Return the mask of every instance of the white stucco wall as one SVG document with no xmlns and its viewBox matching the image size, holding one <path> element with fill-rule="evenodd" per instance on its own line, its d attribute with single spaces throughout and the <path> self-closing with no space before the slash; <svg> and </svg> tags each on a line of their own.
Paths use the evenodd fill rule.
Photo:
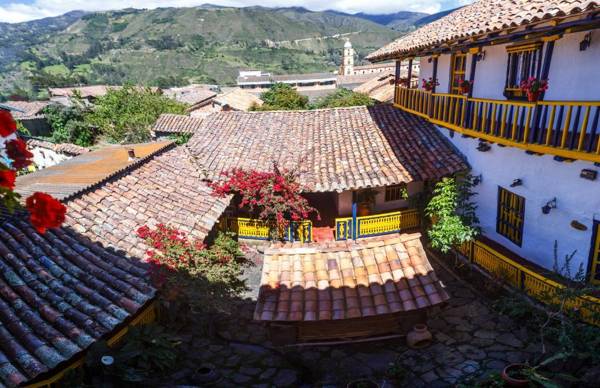
<svg viewBox="0 0 600 388">
<path fill-rule="evenodd" d="M 549 88 L 545 95 L 545 100 L 589 100 L 596 101 L 600 100 L 600 30 L 594 30 L 592 34 L 590 47 L 583 51 L 579 51 L 579 44 L 584 38 L 586 32 L 567 34 L 562 38 L 556 41 L 552 58 L 549 75 Z"/>
<path fill-rule="evenodd" d="M 529 155 L 518 148 L 493 146 L 489 152 L 480 152 L 476 150 L 478 139 L 464 138 L 458 134 L 450 138 L 448 129 L 439 129 L 467 158 L 469 163 L 473 168 L 473 175 L 482 175 L 482 183 L 475 188 L 478 194 L 475 198 L 483 234 L 500 243 L 519 255 L 548 269 L 552 269 L 554 240 L 558 241 L 558 258 L 564 260 L 565 255 L 577 251 L 574 260 L 574 266 L 581 264 L 587 267 L 594 219 L 600 220 L 600 179 L 593 181 L 586 180 L 579 177 L 581 170 L 585 168 L 600 171 L 593 163 L 578 161 L 572 163 L 556 162 L 551 155 L 537 156 Z M 518 246 L 496 232 L 498 185 L 525 198 L 525 216 L 522 247 Z M 545 216 L 540 209 L 556 196 L 558 207 Z M 569 226 L 574 219 L 589 228 L 585 231 L 580 231 Z M 515 179 L 521 179 L 524 185 L 511 188 L 510 184 Z"/>
<path fill-rule="evenodd" d="M 425 57 L 420 59 L 420 65 L 421 63 L 419 78 L 419 88 L 423 87 L 422 86 L 422 79 L 427 79 L 433 76 L 433 62 L 430 63 L 428 57 Z"/>
<path fill-rule="evenodd" d="M 566 34 L 555 42 L 549 74 L 549 88 L 545 95 L 545 100 L 589 100 L 596 101 L 600 100 L 600 31 L 596 30 L 592 32 L 591 46 L 585 51 L 579 51 L 579 45 L 587 32 L 581 32 Z M 508 58 L 506 48 L 508 44 L 493 46 L 487 46 L 482 49 L 485 53 L 485 58 L 477 63 L 473 93 L 473 97 L 504 100 L 504 90 Z M 450 74 L 451 54 L 443 54 L 438 57 L 438 80 L 439 84 L 437 91 L 441 93 L 447 93 Z M 432 76 L 432 63 L 428 63 L 428 58 L 424 56 L 421 60 L 421 78 L 428 78 Z M 466 79 L 470 77 L 472 54 L 467 54 Z M 543 55 L 547 49 L 544 45 Z"/>
<path fill-rule="evenodd" d="M 36 167 L 39 169 L 50 167 L 72 158 L 72 157 L 59 153 L 55 151 L 40 147 L 33 147 L 29 149 L 33 155 L 33 161 Z"/>
</svg>

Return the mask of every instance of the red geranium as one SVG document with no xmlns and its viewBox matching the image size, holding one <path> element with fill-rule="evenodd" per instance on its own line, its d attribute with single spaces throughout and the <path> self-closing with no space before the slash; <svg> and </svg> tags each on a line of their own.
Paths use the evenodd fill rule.
<svg viewBox="0 0 600 388">
<path fill-rule="evenodd" d="M 45 233 L 46 229 L 59 227 L 65 221 L 66 208 L 62 203 L 46 193 L 36 192 L 26 200 L 26 207 L 30 214 L 30 221 L 39 233 Z"/>
<path fill-rule="evenodd" d="M 10 112 L 6 110 L 0 109 L 0 137 L 6 137 L 14 133 L 17 129 L 17 125 Z"/>
<path fill-rule="evenodd" d="M 6 188 L 10 190 L 13 190 L 15 186 L 16 172 L 17 171 L 11 170 L 0 170 L 0 187 Z"/>
<path fill-rule="evenodd" d="M 6 143 L 6 152 L 9 158 L 13 160 L 13 167 L 16 169 L 20 169 L 26 167 L 32 163 L 33 154 L 27 150 L 26 142 L 21 139 L 22 138 L 18 138 Z"/>
</svg>

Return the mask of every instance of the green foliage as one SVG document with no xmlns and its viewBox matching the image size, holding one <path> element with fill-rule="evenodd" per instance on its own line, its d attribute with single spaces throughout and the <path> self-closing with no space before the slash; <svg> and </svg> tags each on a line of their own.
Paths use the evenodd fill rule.
<svg viewBox="0 0 600 388">
<path fill-rule="evenodd" d="M 164 375 L 176 368 L 178 356 L 177 347 L 180 343 L 179 339 L 166 331 L 163 327 L 153 324 L 131 327 L 124 338 L 122 344 L 114 349 L 107 346 L 106 342 L 101 341 L 93 344 L 86 357 L 86 366 L 91 370 L 92 374 L 101 374 L 117 377 L 120 381 L 131 382 L 140 382 L 146 379 L 151 375 Z M 101 359 L 105 356 L 111 356 L 114 360 L 113 365 L 107 366 L 102 364 Z"/>
<path fill-rule="evenodd" d="M 122 89 L 110 90 L 105 96 L 99 97 L 96 101 L 94 110 L 85 116 L 85 122 L 94 128 L 98 128 L 108 141 L 118 143 L 136 143 L 150 140 L 150 127 L 162 113 L 184 114 L 186 105 L 162 96 L 159 92 L 155 92 L 148 88 L 141 88 L 126 84 Z"/>
<path fill-rule="evenodd" d="M 314 108 L 320 109 L 323 108 L 349 107 L 354 106 L 370 106 L 374 105 L 375 101 L 365 94 L 357 93 L 347 89 L 337 89 L 336 91 L 320 99 L 314 104 Z"/>
<path fill-rule="evenodd" d="M 173 140 L 178 145 L 182 145 L 187 143 L 191 137 L 193 135 L 190 133 L 177 133 L 170 136 L 169 135 L 169 139 Z"/>
<path fill-rule="evenodd" d="M 97 135 L 96 131 L 85 122 L 85 117 L 90 111 L 80 98 L 74 97 L 71 106 L 55 105 L 49 105 L 43 109 L 51 129 L 51 141 L 58 143 L 71 143 L 86 147 L 94 144 Z"/>
<path fill-rule="evenodd" d="M 453 177 L 446 177 L 436 184 L 431 198 L 425 210 L 427 215 L 432 219 L 432 225 L 428 233 L 432 247 L 446 253 L 455 247 L 471 240 L 478 234 L 476 210 L 476 205 L 472 202 L 472 198 L 475 194 L 472 190 L 474 184 L 471 176 L 466 174 Z"/>
<path fill-rule="evenodd" d="M 280 83 L 276 83 L 267 91 L 261 94 L 261 98 L 265 103 L 261 106 L 254 105 L 250 110 L 261 111 L 284 110 L 305 110 L 309 108 L 309 102 L 308 97 L 300 95 L 292 86 Z"/>
</svg>

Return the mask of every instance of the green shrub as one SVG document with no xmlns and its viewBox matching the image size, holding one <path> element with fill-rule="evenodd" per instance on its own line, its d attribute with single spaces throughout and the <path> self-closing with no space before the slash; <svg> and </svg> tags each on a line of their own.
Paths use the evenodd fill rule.
<svg viewBox="0 0 600 388">
<path fill-rule="evenodd" d="M 370 106 L 374 105 L 375 101 L 365 94 L 357 93 L 347 89 L 337 89 L 336 91 L 318 100 L 313 106 L 318 109 L 325 108 L 360 106 Z"/>
<path fill-rule="evenodd" d="M 274 85 L 267 91 L 261 94 L 261 98 L 264 103 L 262 106 L 255 105 L 250 109 L 257 111 L 286 110 L 305 110 L 309 108 L 309 102 L 308 97 L 300 95 L 294 88 L 286 84 L 278 83 Z"/>
<path fill-rule="evenodd" d="M 184 114 L 186 105 L 165 97 L 159 92 L 155 92 L 148 88 L 141 88 L 126 84 L 123 88 L 111 90 L 104 96 L 97 98 L 94 109 L 84 117 L 87 124 L 99 130 L 109 142 L 120 143 L 136 143 L 150 140 L 150 127 L 162 113 Z"/>
</svg>

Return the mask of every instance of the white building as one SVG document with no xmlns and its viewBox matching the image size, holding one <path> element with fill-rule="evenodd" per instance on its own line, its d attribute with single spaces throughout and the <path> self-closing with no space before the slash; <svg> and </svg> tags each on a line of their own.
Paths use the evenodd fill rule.
<svg viewBox="0 0 600 388">
<path fill-rule="evenodd" d="M 555 241 L 558 248 L 558 259 L 563 261 L 566 255 L 574 253 L 573 271 L 581 264 L 592 281 L 600 281 L 600 180 L 597 176 L 600 169 L 600 33 L 599 5 L 593 1 L 569 2 L 550 0 L 544 3 L 521 0 L 506 2 L 480 0 L 391 43 L 366 58 L 372 61 L 396 60 L 398 66 L 420 59 L 420 78 L 438 80 L 432 91 L 424 90 L 422 85 L 398 85 L 394 101 L 398 108 L 425 118 L 436 125 L 468 160 L 474 175 L 480 177 L 476 199 L 482 235 L 518 256 L 547 269 L 553 268 Z M 531 77 L 549 82 L 549 89 L 538 96 L 538 101 L 530 102 L 520 83 Z M 470 91 L 460 87 L 464 80 L 472 81 Z"/>
</svg>

